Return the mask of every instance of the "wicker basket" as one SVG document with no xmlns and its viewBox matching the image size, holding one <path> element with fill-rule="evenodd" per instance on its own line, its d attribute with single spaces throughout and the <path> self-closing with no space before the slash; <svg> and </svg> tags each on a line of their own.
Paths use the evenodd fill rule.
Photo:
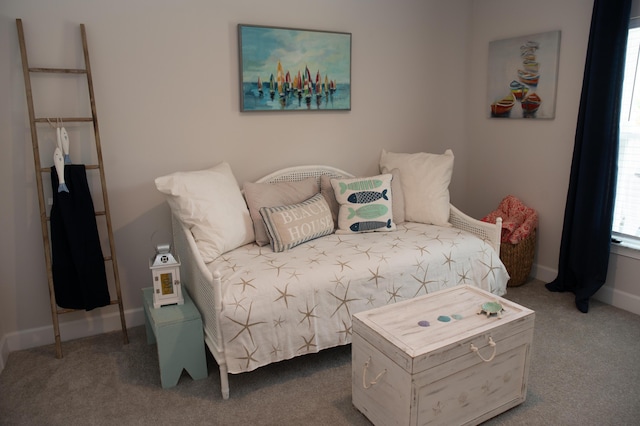
<svg viewBox="0 0 640 426">
<path fill-rule="evenodd" d="M 501 243 L 500 250 L 500 258 L 504 264 L 511 278 L 506 285 L 509 287 L 515 287 L 524 284 L 528 279 L 532 266 L 535 251 L 536 239 L 536 230 L 534 229 L 528 237 L 516 244 L 506 243 Z"/>
</svg>

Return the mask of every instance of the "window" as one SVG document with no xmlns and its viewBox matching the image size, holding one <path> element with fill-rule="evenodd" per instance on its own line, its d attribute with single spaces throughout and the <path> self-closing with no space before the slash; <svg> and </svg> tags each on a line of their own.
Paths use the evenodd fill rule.
<svg viewBox="0 0 640 426">
<path fill-rule="evenodd" d="M 640 247 L 640 18 L 631 20 L 627 45 L 626 61 L 621 108 L 619 147 L 617 187 L 613 226 L 612 229 L 614 237 L 636 247 Z"/>
</svg>

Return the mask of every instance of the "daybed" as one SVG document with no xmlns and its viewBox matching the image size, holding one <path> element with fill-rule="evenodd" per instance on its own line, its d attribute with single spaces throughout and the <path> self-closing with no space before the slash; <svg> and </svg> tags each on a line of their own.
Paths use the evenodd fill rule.
<svg viewBox="0 0 640 426">
<path fill-rule="evenodd" d="M 181 263 L 181 279 L 202 315 L 207 345 L 219 366 L 223 399 L 229 398 L 228 373 L 248 372 L 264 365 L 351 342 L 352 327 L 351 316 L 355 313 L 461 284 L 471 284 L 498 295 L 504 295 L 509 276 L 499 258 L 501 223 L 491 224 L 470 218 L 448 203 L 448 224 L 436 225 L 407 221 L 395 224 L 395 230 L 379 232 L 335 232 L 275 253 L 273 245 L 260 246 L 254 241 L 236 243 L 233 249 L 219 248 L 220 254 L 208 255 L 199 244 L 198 230 L 175 203 L 175 181 L 160 183 L 156 180 L 159 189 L 169 195 L 168 200 L 172 208 L 174 247 Z M 324 184 L 331 178 L 354 178 L 350 173 L 328 166 L 289 167 L 256 181 L 259 185 L 286 182 L 302 182 L 313 177 L 318 191 L 326 195 Z M 215 208 L 236 202 L 235 196 L 217 193 Z M 399 199 L 400 193 L 394 189 L 393 196 Z M 249 239 L 258 237 L 250 233 Z"/>
</svg>

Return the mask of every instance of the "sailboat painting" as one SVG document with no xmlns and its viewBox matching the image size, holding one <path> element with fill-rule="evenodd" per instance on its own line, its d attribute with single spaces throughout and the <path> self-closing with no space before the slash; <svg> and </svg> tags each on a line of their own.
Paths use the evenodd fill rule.
<svg viewBox="0 0 640 426">
<path fill-rule="evenodd" d="M 489 43 L 488 79 L 489 78 L 486 108 L 489 117 L 498 118 L 508 118 L 551 119 L 555 118 L 556 96 L 558 73 L 560 38 L 560 31 L 552 31 L 543 33 L 495 41 Z"/>
<path fill-rule="evenodd" d="M 240 24 L 238 28 L 239 48 L 240 92 L 240 112 L 275 111 L 351 110 L 351 34 L 347 33 L 260 26 Z M 269 81 L 269 90 L 265 90 L 264 86 Z"/>
</svg>

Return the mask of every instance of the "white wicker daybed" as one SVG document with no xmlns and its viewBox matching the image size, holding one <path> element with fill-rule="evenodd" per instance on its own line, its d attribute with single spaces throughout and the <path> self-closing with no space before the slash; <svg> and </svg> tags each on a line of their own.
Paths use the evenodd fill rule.
<svg viewBox="0 0 640 426">
<path fill-rule="evenodd" d="M 398 223 L 395 231 L 345 234 L 335 233 L 314 239 L 284 252 L 273 252 L 270 247 L 248 243 L 223 254 L 205 264 L 190 228 L 173 215 L 172 227 L 175 249 L 182 264 L 182 281 L 202 315 L 206 344 L 219 366 L 223 399 L 229 398 L 228 374 L 248 372 L 264 365 L 351 342 L 351 316 L 355 313 L 461 284 L 471 284 L 498 295 L 504 295 L 509 276 L 499 258 L 501 223 L 489 224 L 469 217 L 451 205 L 449 221 L 452 226 L 438 226 L 412 222 Z M 319 190 L 322 175 L 338 178 L 354 177 L 346 172 L 329 166 L 304 166 L 280 170 L 256 181 L 260 183 L 299 181 L 312 177 L 317 180 Z"/>
</svg>

